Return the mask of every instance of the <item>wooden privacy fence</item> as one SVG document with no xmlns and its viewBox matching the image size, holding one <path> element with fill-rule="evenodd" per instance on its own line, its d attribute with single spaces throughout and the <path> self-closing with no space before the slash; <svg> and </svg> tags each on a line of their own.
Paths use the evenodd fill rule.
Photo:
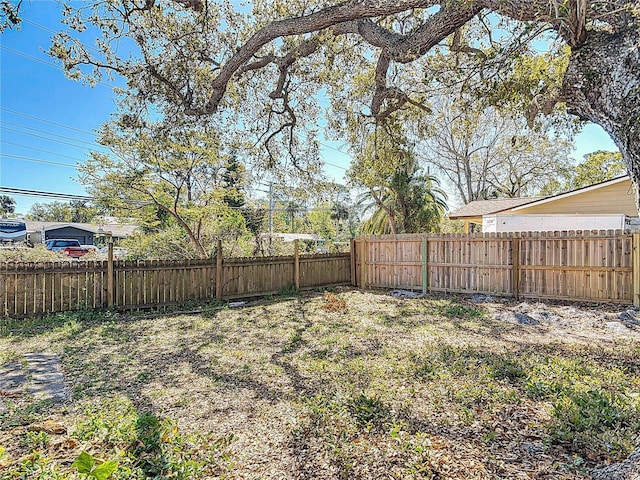
<svg viewBox="0 0 640 480">
<path fill-rule="evenodd" d="M 407 235 L 364 237 L 353 240 L 351 254 L 299 256 L 297 252 L 292 256 L 260 258 L 223 259 L 221 253 L 213 260 L 169 261 L 73 261 L 37 263 L 0 263 L 0 316 L 19 317 L 84 308 L 112 307 L 127 309 L 175 305 L 193 300 L 226 299 L 272 294 L 288 287 L 308 288 L 351 283 L 360 287 L 398 288 L 449 293 L 478 293 L 529 298 L 578 300 L 640 304 L 640 233 L 628 231 L 602 231 L 598 232 L 569 232 L 471 235 Z"/>
<path fill-rule="evenodd" d="M 217 259 L 177 261 L 113 261 L 110 268 L 109 261 L 73 261 L 37 263 L 0 263 L 0 312 L 3 316 L 19 317 L 72 310 L 85 307 L 92 308 L 112 307 L 127 309 L 175 305 L 193 300 L 226 299 L 272 294 L 289 287 L 308 288 L 350 283 L 350 254 L 336 254 L 300 256 L 296 254 L 291 256 L 260 258 L 224 259 L 219 255 Z M 112 270 L 112 282 L 108 281 Z"/>
<path fill-rule="evenodd" d="M 452 293 L 478 293 L 529 298 L 578 300 L 640 304 L 640 234 L 629 231 L 610 231 L 592 232 L 549 232 L 461 235 L 394 235 L 360 237 L 352 243 L 352 272 L 359 287 L 397 288 Z"/>
</svg>

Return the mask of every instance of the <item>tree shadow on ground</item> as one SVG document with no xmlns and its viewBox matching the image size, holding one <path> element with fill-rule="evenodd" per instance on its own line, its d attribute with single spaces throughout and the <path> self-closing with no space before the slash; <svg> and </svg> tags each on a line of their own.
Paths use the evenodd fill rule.
<svg viewBox="0 0 640 480">
<path fill-rule="evenodd" d="M 288 431 L 280 455 L 291 455 L 290 478 L 374 478 L 383 470 L 423 468 L 423 478 L 442 476 L 449 465 L 436 466 L 433 459 L 441 448 L 474 450 L 480 471 L 495 474 L 500 467 L 494 459 L 516 452 L 519 457 L 506 466 L 512 474 L 526 462 L 541 461 L 552 474 L 566 474 L 571 455 L 585 453 L 578 451 L 557 452 L 541 441 L 532 446 L 518 437 L 521 431 L 531 431 L 529 422 L 540 422 L 535 434 L 544 438 L 547 426 L 539 416 L 524 409 L 538 405 L 535 391 L 527 384 L 536 365 L 543 365 L 546 358 L 575 360 L 570 373 L 583 375 L 580 362 L 586 358 L 592 368 L 608 369 L 612 364 L 633 374 L 640 370 L 638 360 L 623 352 L 605 352 L 596 346 L 532 345 L 498 336 L 507 351 L 493 352 L 490 345 L 417 344 L 402 352 L 402 368 L 384 370 L 398 360 L 386 358 L 396 332 L 391 318 L 384 335 L 368 331 L 365 346 L 356 327 L 342 328 L 340 317 L 311 315 L 306 297 L 283 302 L 286 308 L 274 316 L 282 316 L 287 326 L 275 329 L 278 318 L 266 319 L 261 311 L 237 312 L 237 328 L 214 321 L 207 323 L 195 318 L 176 319 L 173 345 L 144 348 L 146 330 L 153 324 L 138 320 L 101 326 L 88 323 L 87 328 L 101 328 L 100 333 L 87 344 L 80 341 L 65 354 L 78 401 L 123 393 L 135 405 L 137 443 L 130 452 L 149 475 L 162 471 L 166 456 L 156 440 L 166 434 L 172 412 L 196 414 L 188 428 L 204 428 L 218 438 L 230 438 L 215 425 L 239 409 L 247 410 L 244 422 L 231 425 L 248 436 L 262 419 L 250 416 L 250 411 L 289 405 L 297 408 L 296 426 Z M 262 364 L 241 368 L 252 349 L 264 351 Z M 342 335 L 341 349 L 325 349 L 320 340 Z M 540 385 L 546 403 L 558 387 L 549 382 Z M 330 364 L 336 368 L 326 372 L 309 370 L 310 361 L 316 365 Z M 510 424 L 505 433 L 496 433 L 496 424 Z M 412 330 L 403 325 L 401 336 L 411 339 Z M 319 321 L 327 324 L 324 330 L 313 329 Z M 487 331 L 469 326 L 473 335 Z M 279 427 L 284 425 L 282 418 L 273 420 Z M 219 354 L 231 363 L 220 363 Z M 445 447 L 434 447 L 437 438 Z M 413 328 L 420 329 L 424 322 L 417 322 Z M 438 409 L 429 405 L 440 401 Z M 189 409 L 195 403 L 200 410 Z M 237 364 L 232 364 L 238 350 Z"/>
</svg>

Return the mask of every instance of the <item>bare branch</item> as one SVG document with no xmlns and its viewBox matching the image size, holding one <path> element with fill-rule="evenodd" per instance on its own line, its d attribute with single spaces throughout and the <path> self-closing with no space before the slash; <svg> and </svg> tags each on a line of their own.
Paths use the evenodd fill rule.
<svg viewBox="0 0 640 480">
<path fill-rule="evenodd" d="M 468 54 L 473 55 L 480 58 L 485 61 L 487 60 L 487 56 L 482 50 L 465 45 L 461 45 L 461 32 L 459 28 L 453 35 L 452 43 L 450 47 L 450 51 L 454 53 L 464 53 Z"/>
</svg>

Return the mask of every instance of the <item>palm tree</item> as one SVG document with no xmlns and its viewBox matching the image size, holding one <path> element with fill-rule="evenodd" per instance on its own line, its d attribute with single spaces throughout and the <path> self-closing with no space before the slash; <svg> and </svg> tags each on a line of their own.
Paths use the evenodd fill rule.
<svg viewBox="0 0 640 480">
<path fill-rule="evenodd" d="M 365 206 L 365 212 L 372 212 L 371 217 L 363 224 L 363 232 L 373 234 L 394 233 L 411 233 L 436 231 L 446 210 L 446 194 L 440 189 L 438 179 L 422 172 L 412 144 L 406 136 L 402 126 L 397 122 L 391 121 L 383 124 L 377 124 L 374 130 L 365 136 L 359 136 L 354 146 L 355 158 L 348 173 L 349 180 L 352 185 L 366 188 L 365 193 L 360 196 L 359 203 Z"/>
<path fill-rule="evenodd" d="M 359 203 L 365 206 L 365 211 L 373 211 L 372 216 L 363 224 L 363 232 L 367 234 L 404 233 L 432 232 L 437 230 L 447 208 L 445 192 L 439 188 L 439 182 L 434 176 L 422 174 L 415 162 L 409 162 L 394 174 L 387 185 L 379 187 L 371 188 L 360 196 Z"/>
</svg>

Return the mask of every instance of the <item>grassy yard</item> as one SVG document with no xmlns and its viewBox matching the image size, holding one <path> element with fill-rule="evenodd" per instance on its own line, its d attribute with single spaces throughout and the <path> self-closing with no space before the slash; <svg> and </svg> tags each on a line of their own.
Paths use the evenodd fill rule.
<svg viewBox="0 0 640 480">
<path fill-rule="evenodd" d="M 128 479 L 156 478 L 293 479 L 586 479 L 592 467 L 622 460 L 635 448 L 640 427 L 640 333 L 632 328 L 611 329 L 616 319 L 602 311 L 555 306 L 549 313 L 557 322 L 526 325 L 504 320 L 502 314 L 517 304 L 474 304 L 465 299 L 438 297 L 400 301 L 383 293 L 343 290 L 330 299 L 317 292 L 288 299 L 265 300 L 247 307 L 149 319 L 81 312 L 6 327 L 0 339 L 0 365 L 31 352 L 59 353 L 72 400 L 62 407 L 24 395 L 4 398 L 5 411 L 0 413 L 0 478 L 97 478 L 115 468 L 109 478 Z M 107 464 L 90 477 L 79 475 L 73 463 L 82 451 Z M 28 427 L 47 421 L 61 427 L 58 433 Z"/>
</svg>

